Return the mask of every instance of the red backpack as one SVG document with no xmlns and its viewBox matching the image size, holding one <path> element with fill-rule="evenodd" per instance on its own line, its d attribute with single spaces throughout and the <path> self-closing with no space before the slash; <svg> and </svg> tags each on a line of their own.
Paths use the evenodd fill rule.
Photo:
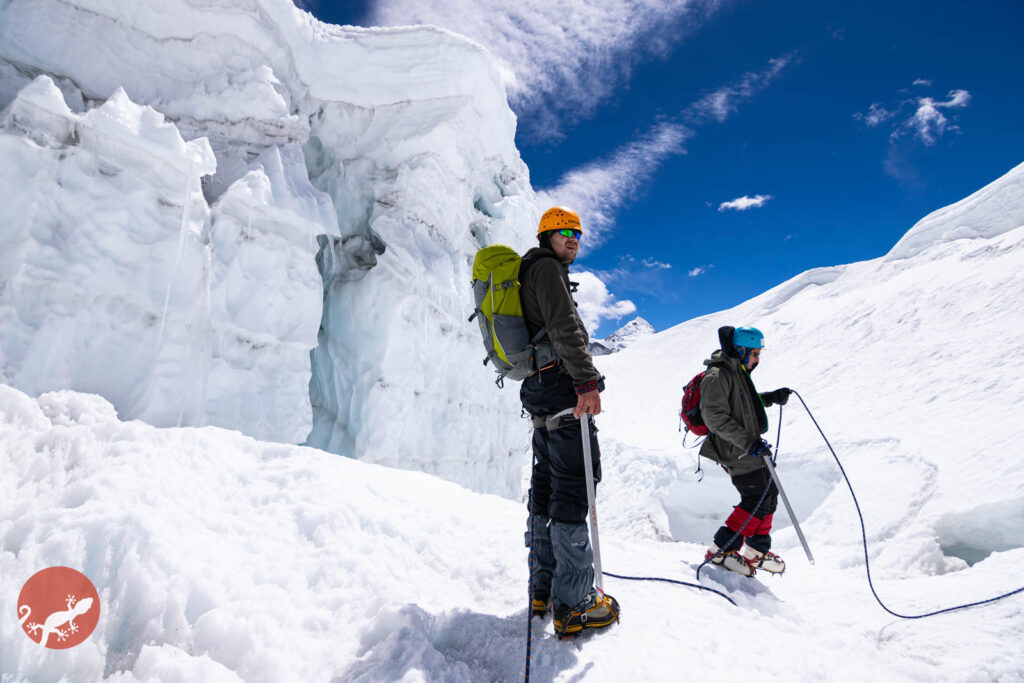
<svg viewBox="0 0 1024 683">
<path fill-rule="evenodd" d="M 699 405 L 701 392 L 700 385 L 706 371 L 702 371 L 693 377 L 684 389 L 680 415 L 681 420 L 685 423 L 687 431 L 699 436 L 708 436 L 709 430 L 702 418 Z"/>
</svg>

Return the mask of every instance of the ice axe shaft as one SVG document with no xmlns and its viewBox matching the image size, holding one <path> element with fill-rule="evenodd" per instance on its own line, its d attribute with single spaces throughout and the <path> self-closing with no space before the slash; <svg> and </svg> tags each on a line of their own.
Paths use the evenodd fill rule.
<svg viewBox="0 0 1024 683">
<path fill-rule="evenodd" d="M 590 433 L 589 415 L 585 414 L 580 418 L 581 426 L 586 485 L 590 519 L 590 530 L 594 561 L 595 585 L 599 592 L 604 596 L 603 585 L 603 576 L 601 566 L 598 526 L 596 507 L 596 495 L 594 482 Z"/>
<path fill-rule="evenodd" d="M 790 519 L 806 554 L 809 561 L 813 566 L 815 561 L 796 517 L 779 479 L 774 466 L 770 457 L 765 456 L 763 459 L 776 486 L 784 504 Z"/>
</svg>

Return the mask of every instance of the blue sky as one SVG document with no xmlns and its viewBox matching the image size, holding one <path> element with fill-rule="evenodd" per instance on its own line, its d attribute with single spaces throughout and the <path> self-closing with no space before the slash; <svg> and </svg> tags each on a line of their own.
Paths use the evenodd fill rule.
<svg viewBox="0 0 1024 683">
<path fill-rule="evenodd" d="M 543 204 L 566 204 L 580 211 L 587 233 L 576 269 L 594 272 L 608 288 L 585 303 L 601 321 L 593 335 L 602 337 L 638 313 L 659 329 L 740 303 L 805 270 L 880 257 L 918 220 L 928 213 L 963 198 L 1024 160 L 1024 4 L 1018 0 L 861 2 L 697 0 L 592 0 L 586 4 L 521 0 L 514 9 L 496 0 L 344 0 L 298 0 L 298 4 L 326 22 L 370 26 L 433 23 L 469 36 L 489 49 L 504 72 L 511 106 L 520 120 L 516 141 Z"/>
</svg>

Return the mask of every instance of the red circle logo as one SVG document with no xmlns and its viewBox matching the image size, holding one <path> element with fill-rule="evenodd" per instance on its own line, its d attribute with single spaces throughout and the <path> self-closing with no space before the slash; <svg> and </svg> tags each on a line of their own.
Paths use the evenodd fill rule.
<svg viewBox="0 0 1024 683">
<path fill-rule="evenodd" d="M 94 630 L 99 620 L 100 604 L 98 593 L 91 581 L 83 574 L 71 568 L 58 566 L 41 570 L 32 576 L 24 585 L 19 595 L 17 606 L 19 622 L 23 631 L 35 642 L 52 649 L 67 649 L 82 643 Z"/>
</svg>

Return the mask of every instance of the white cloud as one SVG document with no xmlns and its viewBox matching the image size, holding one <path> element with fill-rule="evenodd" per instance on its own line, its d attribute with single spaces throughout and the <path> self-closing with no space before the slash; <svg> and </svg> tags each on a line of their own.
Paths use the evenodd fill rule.
<svg viewBox="0 0 1024 683">
<path fill-rule="evenodd" d="M 761 195 L 759 194 L 752 197 L 746 195 L 732 200 L 721 203 L 718 208 L 718 212 L 723 212 L 728 210 L 745 211 L 750 209 L 763 207 L 767 202 L 773 198 L 771 195 Z"/>
<path fill-rule="evenodd" d="M 871 127 L 875 127 L 894 116 L 896 112 L 888 110 L 878 103 L 871 104 L 867 113 L 862 113 L 858 112 L 853 115 L 855 119 L 864 121 L 867 126 Z"/>
<path fill-rule="evenodd" d="M 972 97 L 968 90 L 956 89 L 948 92 L 945 100 L 925 96 L 904 98 L 888 106 L 877 103 L 872 103 L 866 113 L 858 112 L 852 116 L 856 119 L 862 121 L 869 127 L 876 127 L 888 120 L 900 117 L 899 121 L 894 123 L 889 139 L 894 142 L 907 135 L 917 138 L 927 146 L 931 146 L 949 130 L 958 130 L 957 126 L 951 122 L 948 115 L 951 110 L 964 109 L 970 104 Z M 931 82 L 924 79 L 916 79 L 913 85 L 930 87 Z"/>
<path fill-rule="evenodd" d="M 908 96 L 909 90 L 900 90 L 904 97 L 887 106 L 876 103 L 870 106 L 867 113 L 854 113 L 854 118 L 862 121 L 869 127 L 875 127 L 886 121 L 892 120 L 887 152 L 882 165 L 886 174 L 910 186 L 921 186 L 920 176 L 910 160 L 908 143 L 915 139 L 927 147 L 932 146 L 948 132 L 960 130 L 956 122 L 959 110 L 966 108 L 971 103 L 972 97 L 969 91 L 962 89 L 949 90 L 944 99 L 925 96 Z M 926 79 L 916 79 L 912 85 L 927 88 L 933 83 Z"/>
<path fill-rule="evenodd" d="M 963 108 L 969 105 L 972 98 L 971 94 L 967 91 L 962 89 L 958 89 L 954 90 L 951 90 L 947 95 L 950 99 L 945 102 L 936 103 L 939 106 L 954 108 Z"/>
<path fill-rule="evenodd" d="M 602 280 L 608 283 L 625 283 L 645 275 L 673 268 L 671 264 L 659 261 L 651 256 L 639 259 L 630 254 L 620 256 L 616 267 L 610 270 L 593 270 Z"/>
<path fill-rule="evenodd" d="M 619 257 L 618 263 L 614 268 L 606 270 L 591 269 L 590 271 L 607 285 L 614 286 L 621 291 L 630 291 L 656 295 L 664 291 L 665 283 L 665 271 L 673 269 L 671 264 L 659 261 L 651 257 L 639 259 L 629 254 Z"/>
<path fill-rule="evenodd" d="M 594 332 L 598 329 L 602 320 L 617 320 L 626 315 L 636 312 L 636 305 L 630 300 L 616 300 L 615 296 L 610 293 L 605 283 L 595 273 L 587 271 L 581 271 L 572 273 L 572 279 L 580 284 L 574 297 L 578 305 L 578 311 L 588 331 L 594 336 Z"/>
<path fill-rule="evenodd" d="M 687 109 L 683 116 L 692 126 L 710 119 L 720 123 L 725 121 L 731 113 L 737 110 L 739 105 L 768 86 L 792 60 L 792 56 L 788 55 L 770 60 L 768 68 L 762 71 L 747 73 L 736 83 L 716 90 L 706 95 Z"/>
<path fill-rule="evenodd" d="M 696 134 L 693 127 L 710 121 L 721 122 L 743 102 L 767 87 L 792 58 L 788 56 L 771 60 L 764 71 L 747 73 L 736 83 L 721 88 L 703 97 L 681 113 L 682 121 L 663 122 L 653 127 L 637 139 L 621 147 L 609 157 L 571 170 L 562 176 L 556 186 L 538 191 L 538 202 L 541 207 L 560 205 L 571 207 L 580 214 L 587 233 L 588 244 L 598 245 L 606 239 L 614 223 L 615 212 L 628 200 L 632 198 L 669 157 L 685 153 L 684 143 Z"/>
<path fill-rule="evenodd" d="M 378 0 L 372 9 L 369 23 L 382 26 L 432 24 L 460 33 L 482 44 L 494 57 L 504 75 L 514 109 L 530 115 L 521 120 L 538 136 L 558 136 L 563 121 L 588 117 L 597 105 L 627 82 L 634 67 L 647 58 L 663 56 L 718 9 L 723 0 L 689 0 L 674 2 L 659 0 L 594 0 L 566 3 L 543 0 L 520 0 L 512 4 L 502 0 L 446 0 L 442 3 L 419 0 Z"/>
<path fill-rule="evenodd" d="M 917 107 L 914 113 L 904 124 L 904 128 L 909 130 L 926 145 L 933 145 L 948 129 L 957 127 L 950 126 L 948 118 L 942 113 L 941 109 L 958 109 L 966 107 L 970 103 L 971 95 L 967 90 L 954 90 L 949 92 L 945 101 L 938 101 L 928 97 L 918 98 Z"/>
<path fill-rule="evenodd" d="M 690 277 L 698 277 L 708 272 L 708 271 L 715 266 L 712 264 L 707 265 L 695 267 L 687 271 L 687 275 Z"/>
<path fill-rule="evenodd" d="M 908 119 L 905 125 L 920 139 L 927 145 L 935 144 L 936 139 L 944 134 L 949 120 L 935 107 L 933 101 L 929 98 L 922 98 L 915 113 Z"/>
<path fill-rule="evenodd" d="M 590 163 L 572 170 L 563 175 L 556 187 L 538 191 L 537 196 L 540 207 L 557 205 L 568 206 L 580 213 L 589 244 L 597 245 L 604 241 L 613 222 L 616 210 L 644 185 L 667 157 L 684 152 L 684 143 L 694 133 L 681 125 L 660 124 L 648 132 L 646 136 L 620 147 L 610 158 Z"/>
<path fill-rule="evenodd" d="M 661 262 L 649 257 L 644 259 L 640 263 L 645 266 L 649 268 L 662 269 L 671 269 L 672 265 L 667 263 Z"/>
</svg>

